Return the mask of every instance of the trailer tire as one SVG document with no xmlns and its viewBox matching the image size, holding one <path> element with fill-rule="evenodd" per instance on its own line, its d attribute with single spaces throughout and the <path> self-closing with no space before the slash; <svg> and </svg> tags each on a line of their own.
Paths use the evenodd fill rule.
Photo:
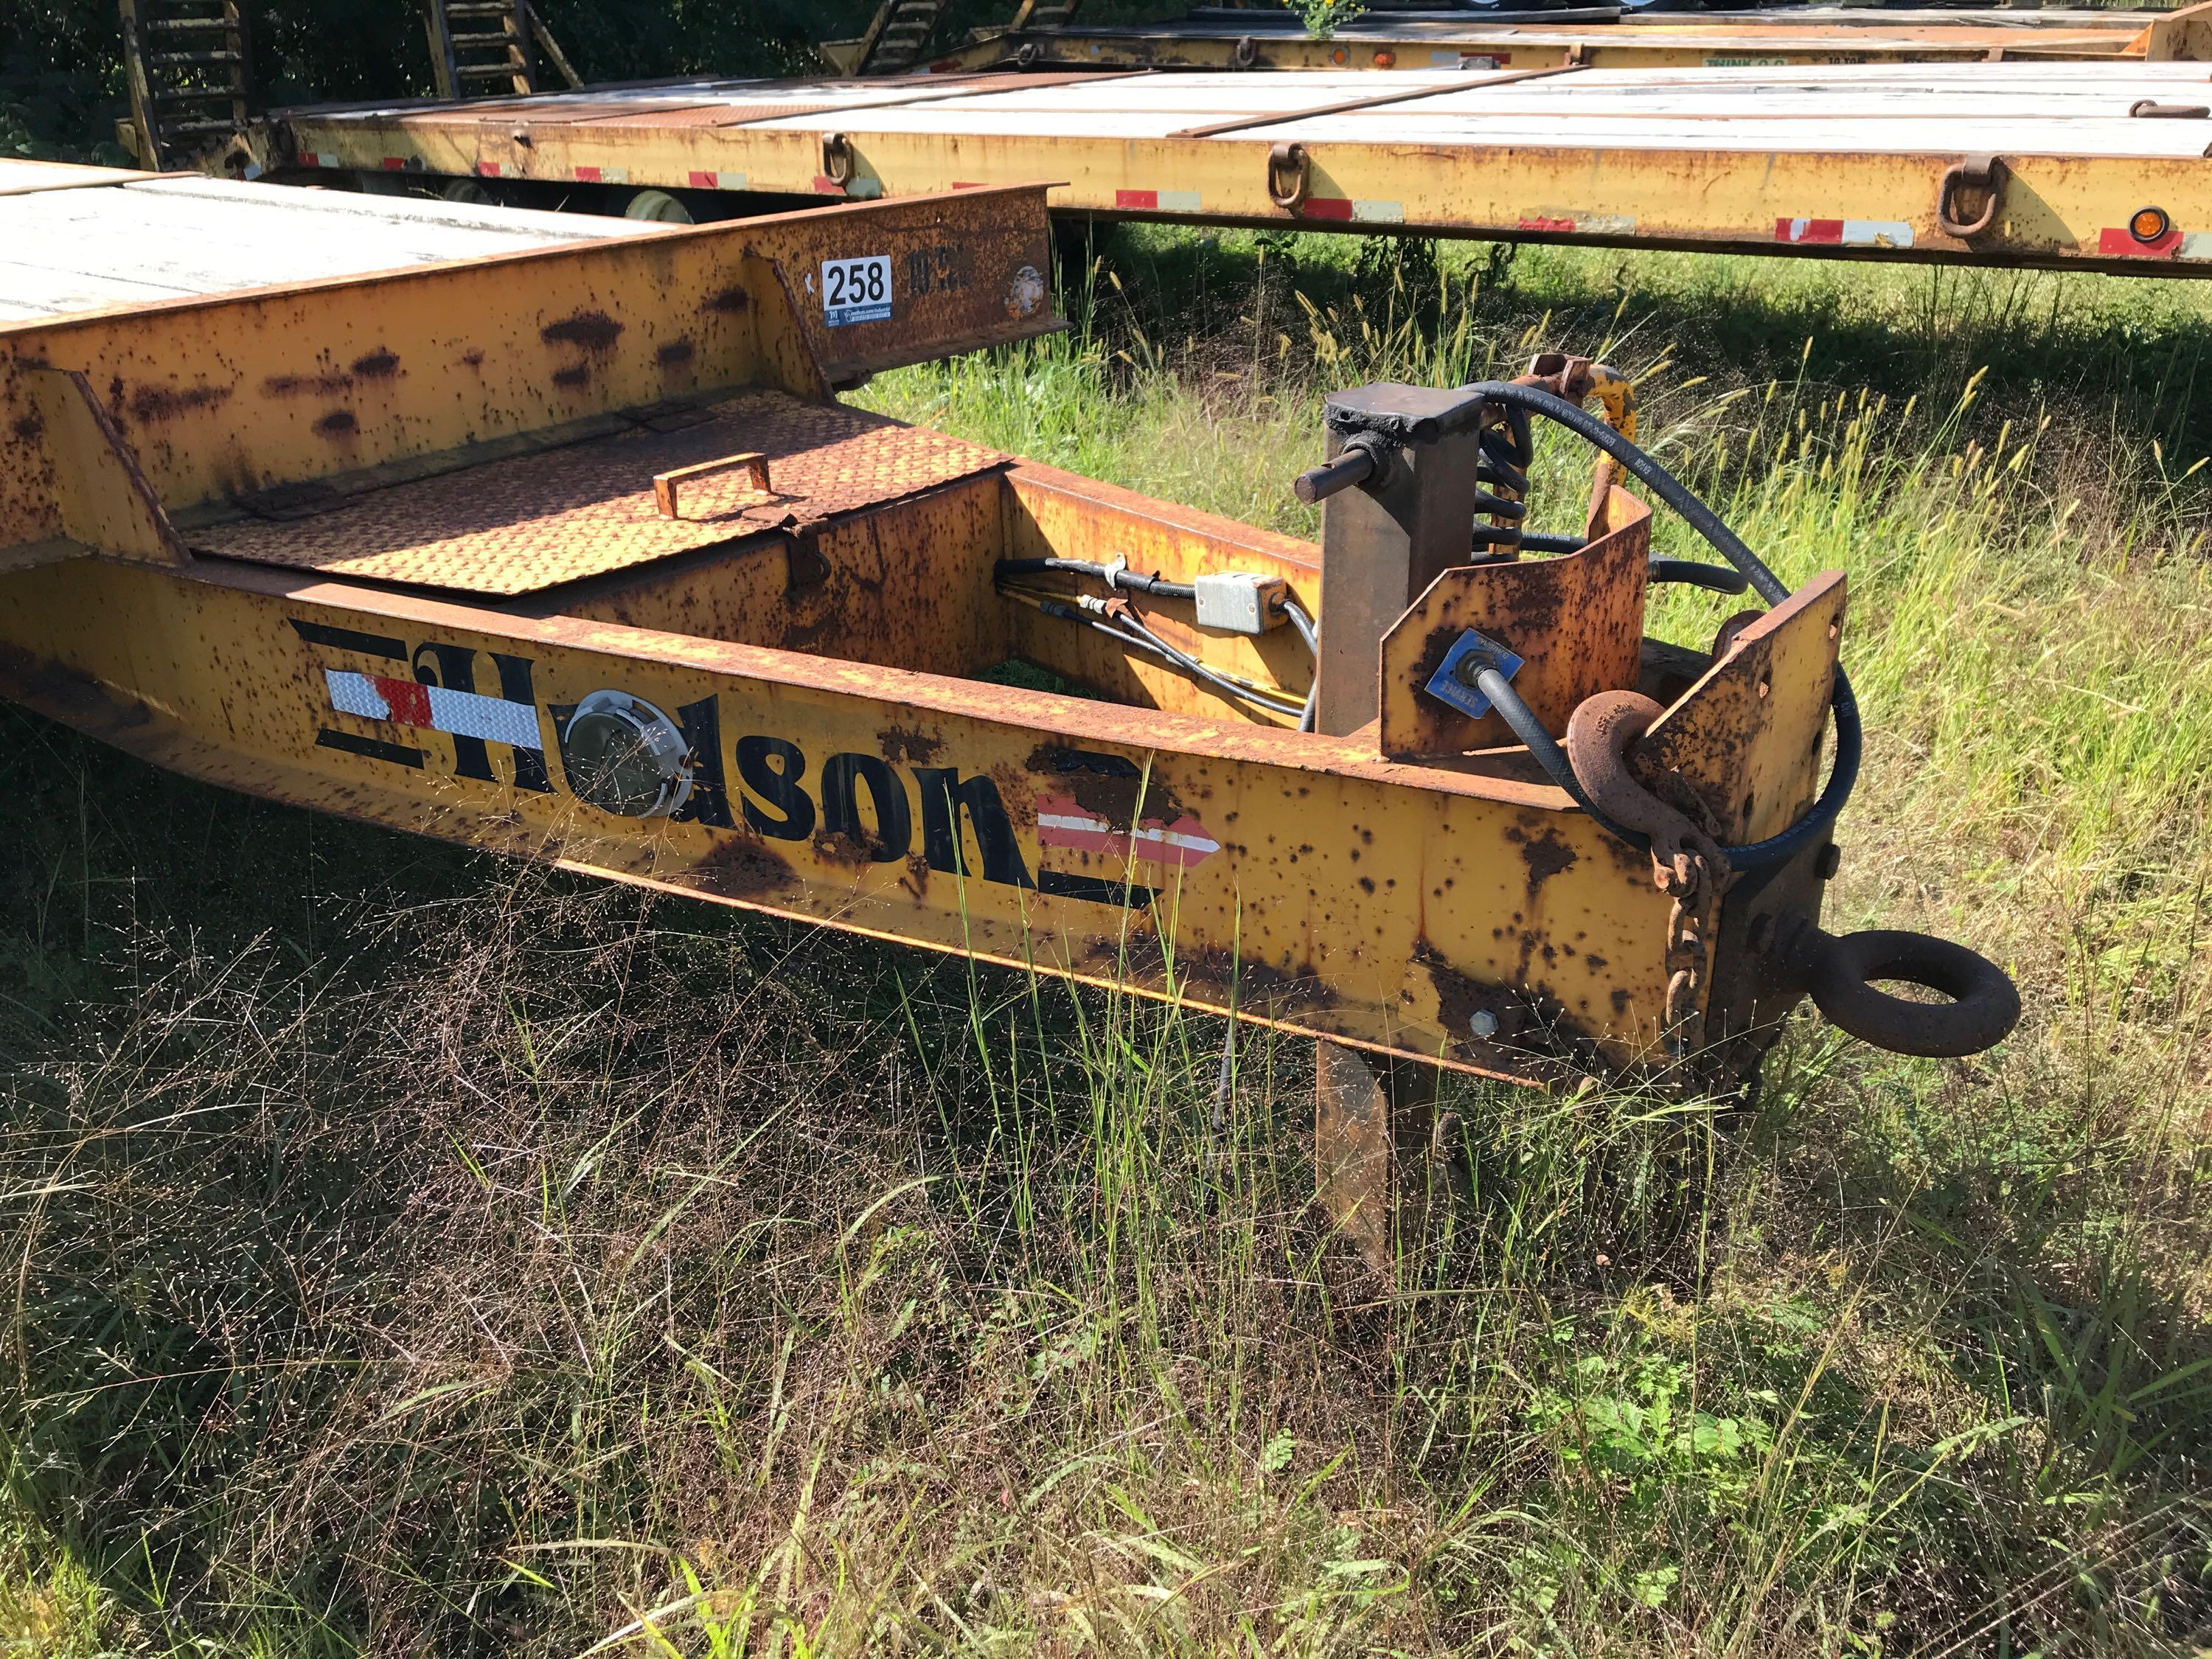
<svg viewBox="0 0 2212 1659">
<path fill-rule="evenodd" d="M 647 188 L 636 191 L 623 207 L 623 215 L 626 219 L 676 224 L 690 224 L 696 222 L 691 211 L 677 197 L 664 190 Z"/>
</svg>

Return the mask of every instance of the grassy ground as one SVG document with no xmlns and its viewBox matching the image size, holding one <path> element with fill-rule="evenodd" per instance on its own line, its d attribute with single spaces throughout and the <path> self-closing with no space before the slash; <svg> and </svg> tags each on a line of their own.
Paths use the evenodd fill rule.
<svg viewBox="0 0 2212 1659">
<path fill-rule="evenodd" d="M 1231 1110 L 1208 1124 L 1218 1024 L 551 876 L 227 797 L 155 775 L 21 715 L 0 716 L 0 811 L 19 853 L 5 879 L 0 1650 L 47 1654 L 1143 1652 L 2156 1654 L 2212 1642 L 2207 894 L 2212 871 L 2212 563 L 2207 560 L 2205 303 L 2185 286 L 1666 257 L 1449 250 L 1123 235 L 1105 244 L 1073 341 L 884 378 L 872 401 L 1015 450 L 1261 522 L 1302 528 L 1286 480 L 1316 449 L 1320 392 L 1360 378 L 1465 378 L 1544 343 L 1598 350 L 1643 374 L 1659 446 L 1787 575 L 1841 565 L 1855 584 L 1846 654 L 1869 713 L 1873 763 L 1847 823 L 1838 911 L 1962 936 L 2013 967 L 2029 1015 L 2002 1051 L 1967 1063 L 1905 1062 L 1793 1028 L 1752 1112 L 1604 1094 L 1462 1090 L 1470 1185 L 1382 1306 L 1336 1294 L 1301 1145 L 1311 1084 L 1300 1045 L 1245 1037 Z M 1662 630 L 1698 641 L 1722 602 L 1669 601 Z M 1559 502 L 1579 459 L 1545 460 Z"/>
</svg>

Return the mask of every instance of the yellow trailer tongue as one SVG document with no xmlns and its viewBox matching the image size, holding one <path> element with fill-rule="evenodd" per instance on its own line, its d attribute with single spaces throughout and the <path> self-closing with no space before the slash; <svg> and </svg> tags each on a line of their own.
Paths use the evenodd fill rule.
<svg viewBox="0 0 2212 1659">
<path fill-rule="evenodd" d="M 270 798 L 834 927 L 1233 1012 L 1372 1054 L 1530 1081 L 1629 1073 L 1703 1090 L 1742 1080 L 1806 992 L 1846 1028 L 1916 1053 L 1966 1053 L 2002 1037 L 2018 1006 L 2001 974 L 1958 948 L 1898 934 L 1832 939 L 1817 923 L 1859 726 L 1837 663 L 1846 613 L 1841 572 L 1790 591 L 1633 444 L 1626 386 L 1600 364 L 1548 356 L 1520 381 L 1449 389 L 1378 384 L 1330 399 L 1324 460 L 1299 485 L 1324 511 L 1316 548 L 843 407 L 830 389 L 878 368 L 1051 331 L 1043 186 L 958 192 L 706 227 L 564 234 L 571 222 L 198 182 L 100 185 L 0 198 L 0 226 L 73 204 L 118 253 L 106 268 L 14 233 L 38 258 L 0 274 L 0 689 L 154 763 Z M 1536 418 L 1563 422 L 1604 452 L 1577 535 L 1523 532 Z M 1705 653 L 1645 639 L 1645 593 L 1654 579 L 1755 591 L 1773 608 L 1736 617 Z M 1621 480 L 1685 513 L 1727 562 L 1686 568 L 1650 557 L 1650 507 Z M 313 280 L 253 284 L 289 222 Z M 1931 985 L 1952 1000 L 1921 1006 L 1872 989 L 1891 978 Z"/>
</svg>

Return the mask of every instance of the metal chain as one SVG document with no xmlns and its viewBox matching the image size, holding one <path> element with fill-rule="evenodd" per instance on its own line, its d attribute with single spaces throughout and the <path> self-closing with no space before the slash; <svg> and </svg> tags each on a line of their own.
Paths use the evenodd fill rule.
<svg viewBox="0 0 2212 1659">
<path fill-rule="evenodd" d="M 1664 1039 L 1669 1060 L 1680 1061 L 1702 1050 L 1705 1045 L 1705 1016 L 1701 1004 L 1710 954 L 1709 941 L 1717 910 L 1717 883 L 1709 878 L 1701 859 L 1693 854 L 1693 882 L 1688 891 L 1675 893 L 1669 914 L 1666 936 L 1665 968 L 1668 976 L 1666 997 Z"/>
<path fill-rule="evenodd" d="M 1673 899 L 1666 933 L 1664 966 L 1668 977 L 1664 1014 L 1664 1039 L 1669 1059 L 1680 1062 L 1704 1050 L 1705 1039 L 1703 1000 L 1721 899 L 1734 874 L 1716 847 L 1711 854 L 1694 845 L 1685 845 L 1669 860 L 1662 859 L 1655 847 L 1653 863 L 1656 884 Z M 1658 774 L 1654 792 L 1716 840 L 1717 825 L 1702 794 L 1676 771 Z"/>
</svg>

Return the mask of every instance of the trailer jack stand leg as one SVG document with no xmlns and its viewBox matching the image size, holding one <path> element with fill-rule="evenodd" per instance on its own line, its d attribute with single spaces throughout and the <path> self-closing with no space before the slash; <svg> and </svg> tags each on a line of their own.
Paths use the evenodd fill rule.
<svg viewBox="0 0 2212 1659">
<path fill-rule="evenodd" d="M 1395 1285 L 1399 1240 L 1420 1237 L 1430 1186 L 1425 1158 L 1429 1150 L 1437 1074 L 1434 1066 L 1370 1054 L 1324 1039 L 1316 1042 L 1316 1176 L 1317 1196 L 1328 1221 L 1385 1290 Z"/>
</svg>

